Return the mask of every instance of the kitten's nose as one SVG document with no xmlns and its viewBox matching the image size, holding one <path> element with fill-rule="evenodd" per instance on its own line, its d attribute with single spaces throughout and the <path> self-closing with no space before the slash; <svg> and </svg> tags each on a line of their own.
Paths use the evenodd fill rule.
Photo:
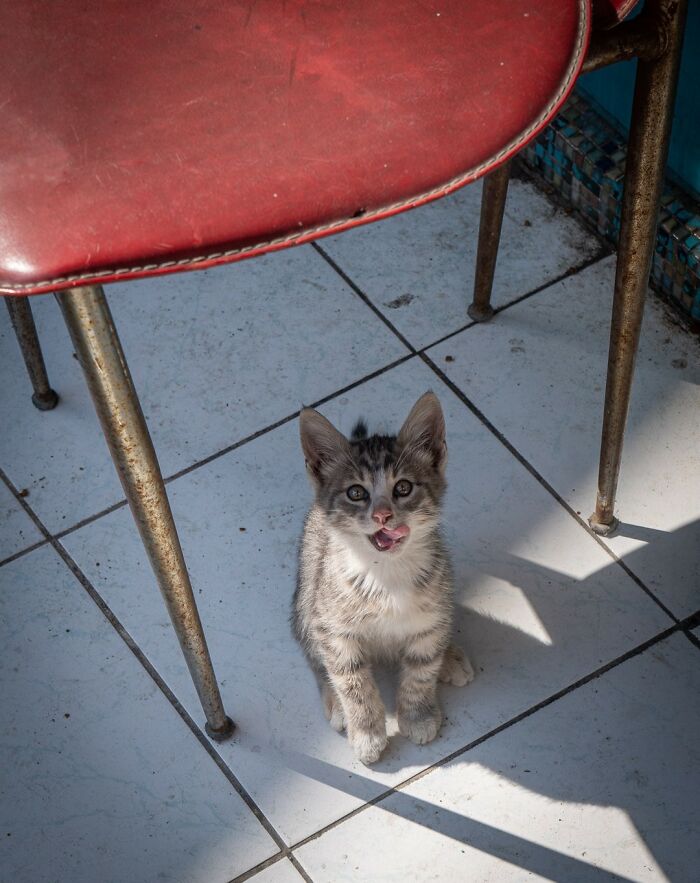
<svg viewBox="0 0 700 883">
<path fill-rule="evenodd" d="M 378 525 L 382 526 L 391 518 L 393 514 L 390 509 L 380 509 L 382 508 L 374 510 L 372 514 L 372 518 Z"/>
</svg>

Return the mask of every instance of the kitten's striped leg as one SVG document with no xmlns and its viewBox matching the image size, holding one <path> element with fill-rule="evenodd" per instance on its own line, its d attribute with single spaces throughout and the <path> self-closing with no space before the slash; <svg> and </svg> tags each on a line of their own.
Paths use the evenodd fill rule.
<svg viewBox="0 0 700 883">
<path fill-rule="evenodd" d="M 397 700 L 397 712 L 399 731 L 416 744 L 424 744 L 433 740 L 439 731 L 442 721 L 442 714 L 437 697 L 437 686 L 445 655 L 445 645 L 441 637 L 430 634 L 416 637 L 406 647 L 402 656 L 399 688 Z"/>
<path fill-rule="evenodd" d="M 358 646 L 353 640 L 335 638 L 332 645 L 324 645 L 324 661 L 331 687 L 340 701 L 349 741 L 358 760 L 367 765 L 379 759 L 387 743 L 385 710 L 370 668 L 364 661 Z"/>
</svg>

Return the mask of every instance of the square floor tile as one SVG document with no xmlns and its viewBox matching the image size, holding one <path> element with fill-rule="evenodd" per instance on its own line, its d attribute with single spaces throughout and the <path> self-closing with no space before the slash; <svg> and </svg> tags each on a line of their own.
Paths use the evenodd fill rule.
<svg viewBox="0 0 700 883">
<path fill-rule="evenodd" d="M 2 770 L 0 774 L 1 879 L 17 883 L 38 883 L 58 880 L 73 883 L 151 883 L 156 880 L 223 883 L 277 852 L 277 847 L 91 599 L 52 549 L 46 546 L 0 568 L 0 685 Z"/>
<path fill-rule="evenodd" d="M 43 536 L 3 482 L 0 480 L 0 562 L 41 540 Z"/>
<path fill-rule="evenodd" d="M 437 741 L 420 748 L 395 735 L 386 756 L 370 771 L 354 762 L 345 738 L 333 732 L 325 721 L 313 679 L 291 635 L 288 619 L 295 578 L 296 548 L 310 496 L 294 421 L 173 482 L 169 489 L 226 704 L 240 728 L 234 741 L 218 749 L 286 840 L 294 843 L 380 792 L 514 716 L 668 626 L 668 618 L 445 387 L 417 358 L 331 401 L 322 410 L 347 433 L 358 415 L 365 414 L 373 425 L 397 429 L 417 397 L 429 387 L 437 388 L 446 410 L 450 456 L 446 529 L 456 571 L 459 639 L 470 652 L 479 675 L 469 688 L 443 690 L 447 721 Z M 66 537 L 67 548 L 197 721 L 202 719 L 196 697 L 128 512 L 122 509 Z"/>
<path fill-rule="evenodd" d="M 529 880 L 584 881 L 695 881 L 700 863 L 700 838 L 698 834 L 698 794 L 700 790 L 700 747 L 698 743 L 700 675 L 696 651 L 682 635 L 675 635 L 494 737 L 299 849 L 298 856 L 316 883 L 376 880 L 477 880 L 486 883 Z"/>
<path fill-rule="evenodd" d="M 481 197 L 481 183 L 477 183 L 433 203 L 369 226 L 361 227 L 322 241 L 320 245 L 387 316 L 415 347 L 421 348 L 468 323 L 467 309 L 472 297 Z M 530 183 L 514 180 L 510 184 L 494 286 L 493 303 L 499 307 L 584 263 L 601 250 L 596 239 L 579 221 L 556 208 Z"/>
<path fill-rule="evenodd" d="M 604 397 L 614 264 L 611 257 L 499 314 L 491 323 L 474 327 L 430 350 L 429 354 L 485 415 L 577 511 L 587 518 L 594 508 Z M 698 415 L 700 411 L 700 343 L 667 320 L 663 306 L 649 297 L 638 357 L 617 498 L 617 510 L 622 521 L 619 536 L 609 539 L 609 544 L 679 618 L 700 609 L 700 448 L 698 444 Z"/>
<path fill-rule="evenodd" d="M 164 474 L 169 475 L 225 447 L 393 361 L 405 353 L 404 347 L 309 246 L 226 267 L 108 286 L 107 293 Z M 62 398 L 56 410 L 42 414 L 31 406 L 29 384 L 8 322 L 1 327 L 0 356 L 7 399 L 4 404 L 7 417 L 0 439 L 0 463 L 17 486 L 28 487 L 35 510 L 54 533 L 120 500 L 122 495 L 77 362 L 71 358 L 72 348 L 54 298 L 32 299 L 51 381 Z"/>
</svg>

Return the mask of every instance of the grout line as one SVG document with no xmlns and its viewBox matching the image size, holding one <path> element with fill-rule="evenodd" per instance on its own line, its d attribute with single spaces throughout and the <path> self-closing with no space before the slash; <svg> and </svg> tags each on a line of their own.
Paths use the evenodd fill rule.
<svg viewBox="0 0 700 883">
<path fill-rule="evenodd" d="M 289 853 L 289 848 L 272 824 L 237 778 L 165 681 L 155 667 L 60 542 L 49 534 L 47 529 L 21 496 L 4 471 L 0 467 L 0 478 L 5 484 L 65 564 L 152 679 L 227 779 L 239 796 L 244 802 L 284 855 Z"/>
<path fill-rule="evenodd" d="M 292 845 L 291 849 L 295 850 L 317 839 L 324 834 L 369 808 L 378 804 L 438 769 L 552 704 L 567 695 L 575 691 L 627 661 L 641 654 L 676 633 L 684 630 L 687 619 L 677 623 L 597 669 L 534 705 L 507 721 L 495 727 L 491 730 L 385 791 L 338 819 Z"/>
<path fill-rule="evenodd" d="M 612 254 L 611 250 L 600 245 L 594 257 L 588 259 L 579 265 L 571 267 L 561 274 L 505 304 L 494 308 L 493 317 L 528 299 L 554 285 L 593 266 Z M 421 353 L 444 342 L 476 325 L 484 324 L 472 320 L 459 328 L 430 343 L 418 350 Z"/>
<path fill-rule="evenodd" d="M 50 541 L 45 538 L 36 542 L 29 546 L 24 548 L 19 551 L 12 554 L 4 559 L 0 560 L 0 567 L 10 563 L 27 554 L 45 545 Z"/>
<path fill-rule="evenodd" d="M 59 540 L 72 533 L 111 513 L 127 506 L 127 501 L 123 499 L 118 502 L 92 515 L 88 516 L 71 526 L 60 531 L 53 535 L 55 539 Z"/>
<path fill-rule="evenodd" d="M 437 365 L 426 353 L 426 349 L 435 346 L 437 342 L 418 350 L 406 339 L 372 302 L 368 296 L 316 242 L 311 242 L 312 247 L 317 251 L 388 328 L 442 380 L 473 414 L 558 502 L 598 544 L 609 556 L 663 611 L 671 620 L 677 623 L 678 619 L 617 554 L 591 529 L 589 525 L 566 501 L 555 489 L 491 422 L 485 415 Z M 559 279 L 545 284 L 536 289 L 497 309 L 494 313 L 500 313 L 555 283 L 597 263 L 612 252 L 601 247 L 594 257 L 577 268 L 571 268 Z M 451 334 L 440 340 L 445 340 L 454 335 Z M 471 323 L 468 327 L 478 323 Z"/>
<path fill-rule="evenodd" d="M 163 479 L 166 485 L 193 471 L 218 459 L 297 418 L 301 412 L 297 410 L 218 451 L 201 459 Z M 86 526 L 126 506 L 128 501 L 124 499 L 88 516 L 70 526 L 52 534 L 44 527 L 47 538 L 0 561 L 0 567 L 45 544 L 53 539 L 60 540 Z M 387 372 L 413 358 L 415 354 L 409 353 L 314 402 L 310 406 L 316 408 Z"/>
<path fill-rule="evenodd" d="M 670 610 L 645 584 L 617 554 L 592 530 L 588 524 L 555 489 L 494 425 L 484 414 L 440 368 L 432 360 L 426 353 L 420 352 L 419 356 L 422 360 L 451 390 L 475 416 L 553 497 L 567 512 L 625 572 L 661 609 L 674 623 L 678 623 L 678 619 Z"/>
<path fill-rule="evenodd" d="M 42 544 L 48 543 L 53 545 L 53 537 L 45 526 L 17 489 L 4 470 L 0 466 L 0 480 L 2 480 L 17 502 L 40 532 L 44 538 Z"/>
<path fill-rule="evenodd" d="M 207 464 L 268 433 L 294 420 L 299 416 L 300 410 L 296 410 L 292 413 L 257 431 L 219 451 L 204 458 L 164 479 L 167 484 L 189 473 L 202 466 Z M 316 408 L 404 363 L 413 357 L 414 353 L 405 355 L 359 379 L 333 392 L 310 404 L 309 406 Z"/>
<path fill-rule="evenodd" d="M 228 883 L 242 883 L 252 878 L 262 871 L 278 863 L 287 857 L 282 851 L 261 862 L 244 872 L 231 879 Z"/>
<path fill-rule="evenodd" d="M 261 872 L 285 859 L 289 860 L 295 869 L 306 883 L 313 883 L 312 879 L 308 875 L 294 855 L 289 850 L 289 854 L 279 853 L 269 858 L 232 879 L 229 883 L 243 883 L 254 877 Z"/>
<path fill-rule="evenodd" d="M 696 648 L 700 649 L 700 640 L 694 633 L 689 630 L 683 632 L 687 638 Z"/>
<path fill-rule="evenodd" d="M 696 648 L 700 649 L 700 638 L 692 630 L 700 626 L 700 610 L 683 620 L 684 627 L 683 632 L 688 639 Z"/>
<path fill-rule="evenodd" d="M 417 350 L 386 316 L 374 304 L 366 293 L 347 275 L 327 252 L 315 242 L 311 242 L 311 246 L 331 267 L 366 305 L 394 334 L 410 351 L 412 354 L 416 354 Z"/>
<path fill-rule="evenodd" d="M 312 241 L 312 246 L 317 252 L 358 296 L 399 339 L 402 343 L 414 353 L 422 352 L 443 342 L 472 327 L 481 323 L 470 321 L 453 331 L 417 350 L 373 302 L 367 294 L 342 269 L 323 247 Z M 494 316 L 524 301 L 546 289 L 596 264 L 613 253 L 609 246 L 600 242 L 596 253 L 590 258 L 578 265 L 569 267 L 566 271 L 546 282 L 519 296 L 513 300 L 494 309 Z"/>
<path fill-rule="evenodd" d="M 697 628 L 700 624 L 700 609 L 681 620 L 684 628 L 691 629 Z"/>
<path fill-rule="evenodd" d="M 308 883 L 313 883 L 312 879 L 295 856 L 290 849 L 289 858 L 292 864 L 297 871 L 304 880 Z"/>
<path fill-rule="evenodd" d="M 524 301 L 546 289 L 560 282 L 588 269 L 614 254 L 612 248 L 605 243 L 598 243 L 598 247 L 595 253 L 589 258 L 577 265 L 572 266 L 566 271 L 546 282 L 523 294 L 503 305 L 494 309 L 494 316 L 503 311 Z"/>
</svg>

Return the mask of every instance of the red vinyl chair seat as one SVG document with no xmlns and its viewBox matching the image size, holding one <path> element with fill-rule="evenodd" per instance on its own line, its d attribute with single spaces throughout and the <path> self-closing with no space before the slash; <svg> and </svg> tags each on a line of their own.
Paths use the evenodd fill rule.
<svg viewBox="0 0 700 883">
<path fill-rule="evenodd" d="M 590 0 L 336 0 L 272 0 L 214 3 L 209 0 L 105 0 L 101 3 L 6 0 L 0 6 L 0 292 L 24 294 L 211 265 L 307 241 L 432 200 L 478 178 L 516 152 L 550 121 L 576 81 L 588 41 Z"/>
</svg>

